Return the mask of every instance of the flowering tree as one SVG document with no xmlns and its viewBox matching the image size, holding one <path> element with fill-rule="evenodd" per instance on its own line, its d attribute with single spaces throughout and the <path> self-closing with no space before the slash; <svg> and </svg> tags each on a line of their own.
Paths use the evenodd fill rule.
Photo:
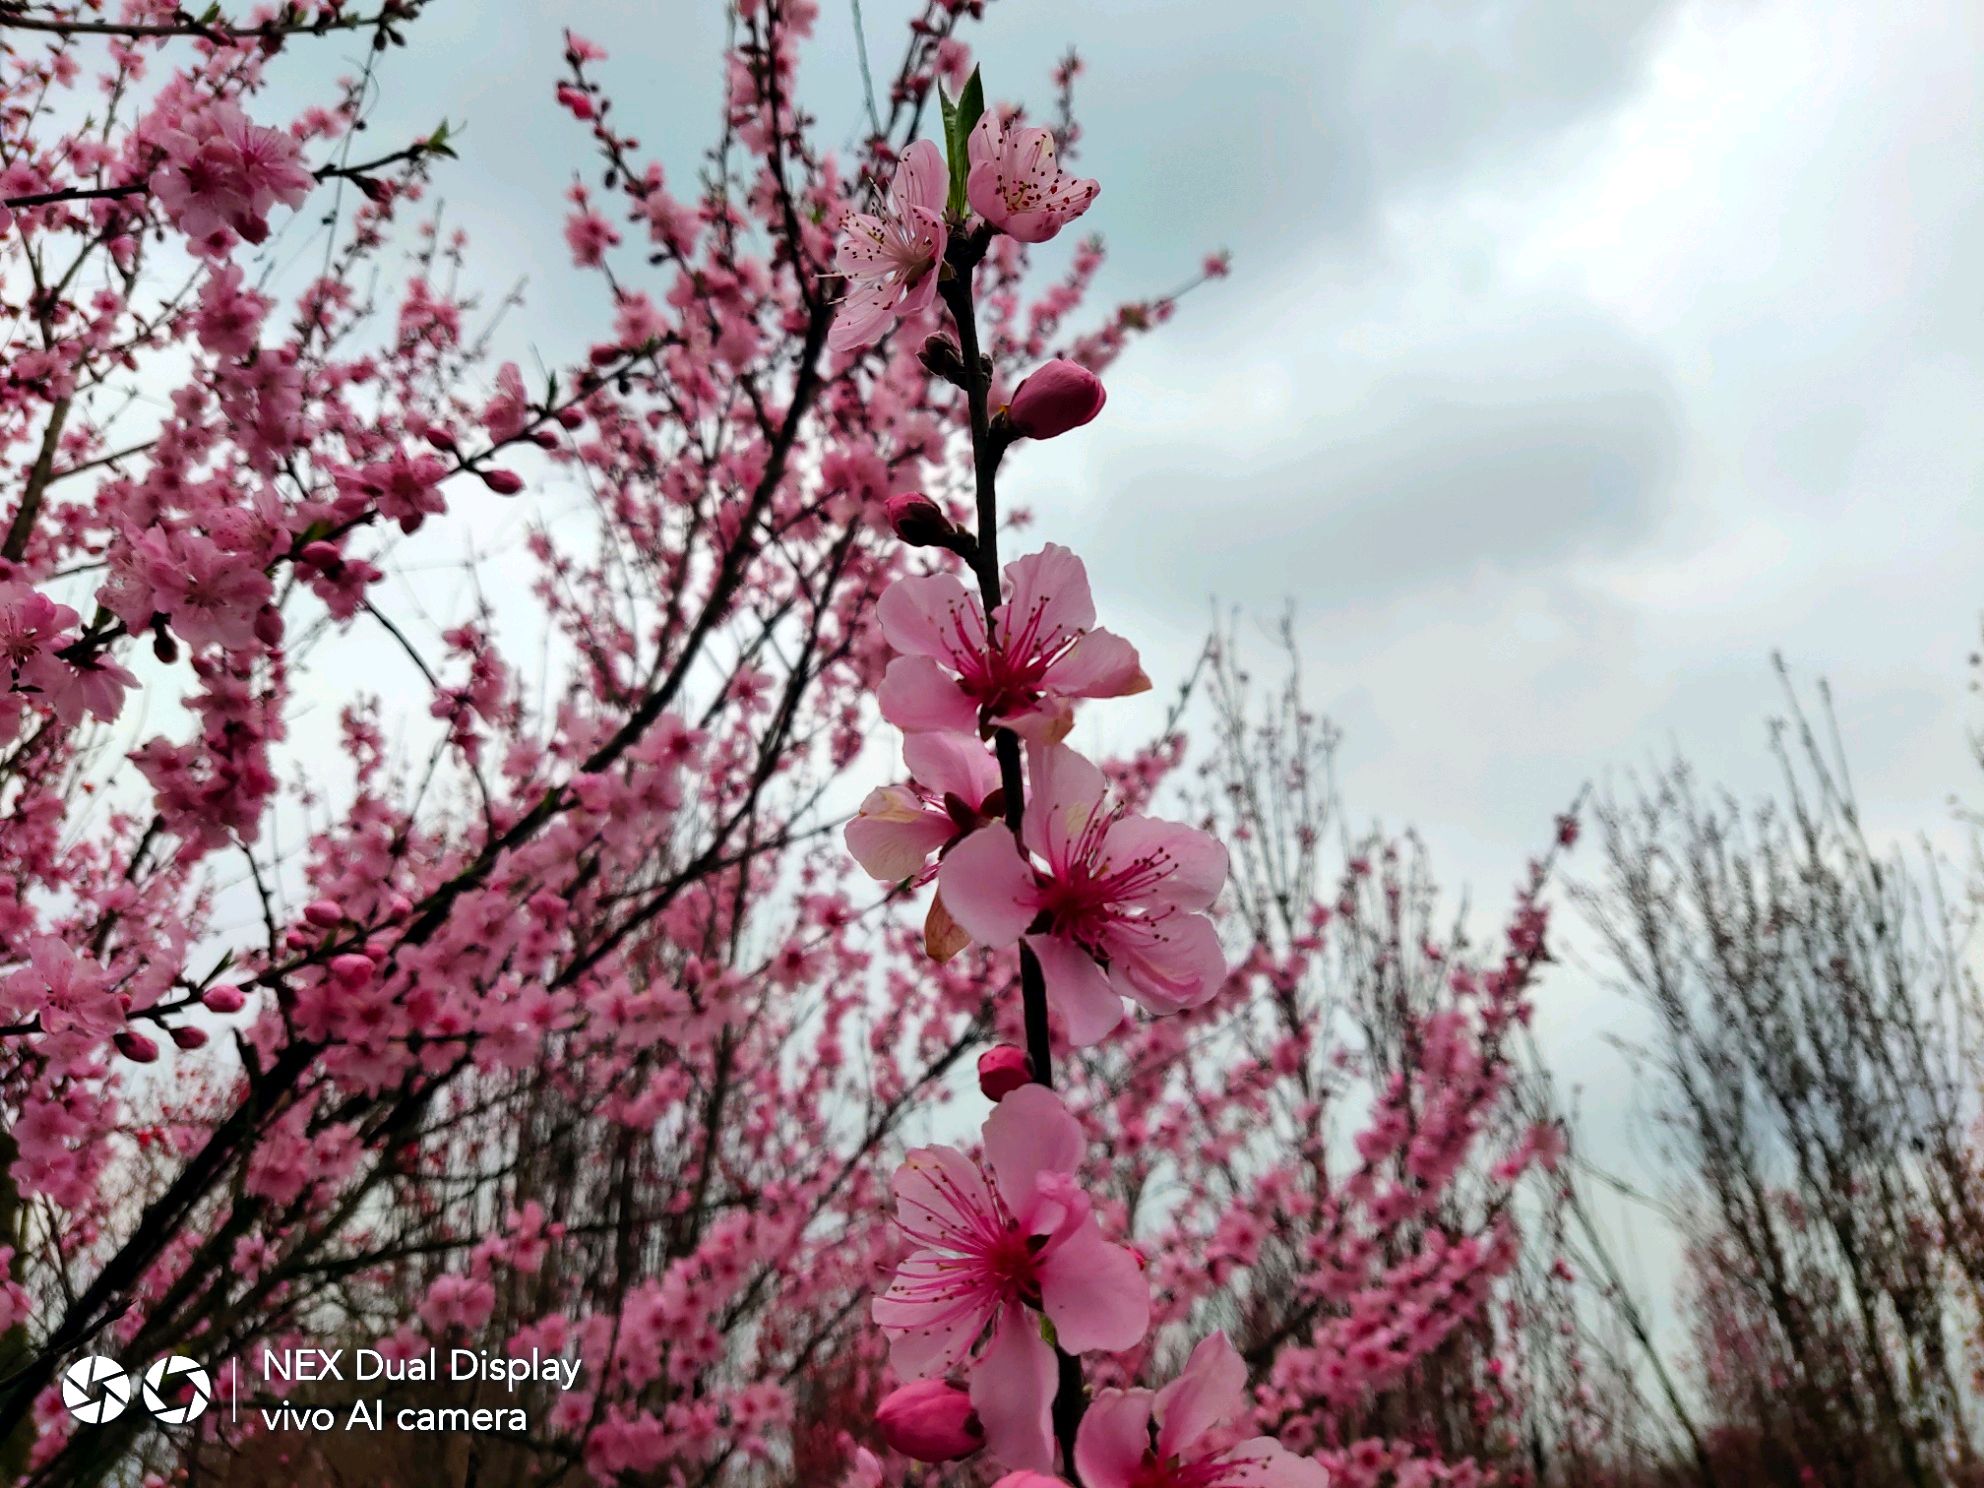
<svg viewBox="0 0 1984 1488">
<path fill-rule="evenodd" d="M 450 133 L 358 148 L 378 73 L 419 22 L 420 0 L 290 2 L 241 19 L 131 1 L 9 7 L 0 139 L 9 338 L 0 435 L 9 505 L 0 550 L 0 962 L 6 1161 L 0 1444 L 33 1483 L 104 1482 L 129 1463 L 266 1477 L 458 1473 L 688 1484 L 897 1479 L 903 1455 L 968 1480 L 1148 1488 L 1479 1481 L 1513 1452 L 1496 1299 L 1516 1260 L 1513 1189 L 1556 1148 L 1515 1106 L 1510 1043 L 1544 944 L 1539 872 L 1485 969 L 1417 925 L 1424 904 L 1382 850 L 1320 874 L 1322 791 L 1300 709 L 1248 733 L 1233 669 L 1195 825 L 1158 813 L 1182 740 L 1100 764 L 1076 751 L 1078 711 L 1151 686 L 1133 643 L 1104 628 L 1080 558 L 1052 541 L 1007 561 L 999 480 L 1028 441 L 1069 435 L 1103 410 L 1102 371 L 1175 297 L 1128 305 L 1071 335 L 1102 250 L 1085 240 L 1044 286 L 1028 258 L 1090 210 L 1098 186 L 1072 175 L 1071 60 L 1052 128 L 987 100 L 957 28 L 982 6 L 933 0 L 917 18 L 858 155 L 823 150 L 793 98 L 810 3 L 738 3 L 720 136 L 686 191 L 619 124 L 598 46 L 569 36 L 554 99 L 592 151 L 564 235 L 602 324 L 571 366 L 532 375 L 492 354 L 464 243 L 424 211 Z M 83 1430 L 60 1405 L 59 1372 L 79 1354 L 243 1360 L 262 1346 L 358 1340 L 403 1363 L 441 1342 L 585 1361 L 572 1389 L 524 1391 L 532 1416 L 417 1449 L 284 1432 L 261 1413 L 278 1388 L 243 1371 L 244 1406 L 167 1437 L 128 1417 Z M 394 575 L 521 496 L 540 501 L 519 554 L 455 559 L 473 599 L 455 614 L 395 601 Z M 290 119 L 272 98 L 271 62 L 328 31 L 369 40 L 363 72 Z M 974 1056 L 989 1109 L 976 1142 L 898 1149 Z M 901 737 L 906 780 L 873 786 L 870 701 Z M 309 276 L 292 285 L 264 250 L 317 223 Z M 501 598 L 521 565 L 531 613 Z"/>
</svg>

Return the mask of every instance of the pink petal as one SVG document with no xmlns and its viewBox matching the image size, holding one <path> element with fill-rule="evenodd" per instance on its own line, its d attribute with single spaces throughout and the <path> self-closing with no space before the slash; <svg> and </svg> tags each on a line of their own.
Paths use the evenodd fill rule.
<svg viewBox="0 0 1984 1488">
<path fill-rule="evenodd" d="M 1094 603 L 1084 564 L 1069 548 L 1051 543 L 1037 553 L 1026 555 L 1005 567 L 1004 600 L 997 618 L 1002 641 L 1009 633 L 1009 628 L 1024 629 L 1032 622 L 1042 651 L 1050 650 L 1064 640 L 1094 627 L 1096 617 Z"/>
<path fill-rule="evenodd" d="M 903 746 L 904 760 L 913 778 L 936 795 L 955 795 L 973 809 L 979 807 L 1001 785 L 999 765 L 988 746 L 973 733 L 943 732 L 920 732 L 906 735 Z"/>
<path fill-rule="evenodd" d="M 1062 1019 L 1069 1042 L 1076 1047 L 1092 1046 L 1124 1021 L 1124 1003 L 1105 973 L 1083 949 L 1064 937 L 1031 934 L 1026 941 L 1041 964 L 1047 1000 Z"/>
<path fill-rule="evenodd" d="M 835 267 L 844 274 L 864 278 L 884 271 L 893 262 L 884 247 L 887 235 L 887 227 L 877 218 L 869 214 L 851 213 L 842 219 L 842 232 L 836 248 Z"/>
<path fill-rule="evenodd" d="M 932 657 L 949 663 L 959 652 L 980 653 L 985 649 L 984 629 L 978 601 L 953 574 L 945 573 L 901 578 L 884 590 L 875 610 L 885 638 L 899 654 Z"/>
<path fill-rule="evenodd" d="M 971 1370 L 970 1395 L 986 1434 L 987 1452 L 1001 1467 L 1052 1472 L 1054 1452 L 1050 1415 L 1058 1376 L 1055 1354 L 1039 1333 L 1037 1316 L 1024 1306 L 1005 1305 L 990 1343 Z"/>
<path fill-rule="evenodd" d="M 1148 1390 L 1109 1390 L 1098 1392 L 1083 1417 L 1075 1445 L 1075 1468 L 1085 1488 L 1133 1488 L 1149 1445 L 1149 1428 L 1152 1412 L 1152 1396 Z"/>
<path fill-rule="evenodd" d="M 883 719 L 906 732 L 975 732 L 978 721 L 978 710 L 953 677 L 934 660 L 925 656 L 899 656 L 890 662 L 876 696 Z"/>
<path fill-rule="evenodd" d="M 1096 628 L 1082 637 L 1042 675 L 1043 687 L 1066 696 L 1097 698 L 1130 696 L 1150 689 L 1150 680 L 1141 667 L 1137 651 L 1129 641 L 1106 630 Z"/>
<path fill-rule="evenodd" d="M 1071 861 L 1072 850 L 1105 798 L 1106 783 L 1100 770 L 1087 759 L 1062 745 L 1043 745 L 1029 749 L 1029 797 L 1025 811 L 1024 834 L 1028 848 L 1048 860 L 1057 874 L 1064 874 Z"/>
<path fill-rule="evenodd" d="M 911 1238 L 920 1244 L 965 1248 L 957 1242 L 974 1242 L 984 1218 L 995 1213 L 992 1196 L 977 1165 L 951 1146 L 935 1145 L 912 1149 L 892 1176 L 891 1189 L 897 1201 L 897 1219 Z"/>
<path fill-rule="evenodd" d="M 942 212 L 948 196 L 949 176 L 947 166 L 942 154 L 932 142 L 919 139 L 902 153 L 891 187 L 891 197 L 899 216 L 907 218 L 915 207 L 931 212 Z"/>
<path fill-rule="evenodd" d="M 1136 1257 L 1129 1249 L 1106 1241 L 1091 1218 L 1061 1244 L 1044 1253 L 1039 1268 L 1043 1307 L 1055 1326 L 1059 1346 L 1072 1353 L 1125 1350 L 1139 1343 L 1148 1328 L 1150 1308 L 1148 1283 Z"/>
<path fill-rule="evenodd" d="M 1243 1406 L 1247 1375 L 1245 1363 L 1222 1331 L 1211 1334 L 1196 1346 L 1183 1371 L 1156 1396 L 1155 1413 L 1161 1425 L 1156 1445 L 1160 1456 L 1179 1456 L 1217 1424 L 1237 1414 Z"/>
<path fill-rule="evenodd" d="M 1139 902 L 1151 907 L 1171 908 L 1193 913 L 1209 908 L 1226 882 L 1228 870 L 1228 850 L 1210 834 L 1179 824 L 1141 816 L 1128 816 L 1113 824 L 1105 837 L 1101 857 L 1106 864 L 1115 869 L 1142 858 L 1167 867 L 1169 871 L 1144 894 Z"/>
<path fill-rule="evenodd" d="M 939 870 L 940 893 L 952 918 L 979 944 L 994 948 L 1011 944 L 1034 918 L 1038 907 L 1038 893 L 1033 871 L 1022 858 L 1009 830 L 999 823 L 981 828 L 951 850 Z"/>
<path fill-rule="evenodd" d="M 921 874 L 931 854 L 948 842 L 956 829 L 947 816 L 926 809 L 914 794 L 899 785 L 877 788 L 864 800 L 859 813 L 846 827 L 844 837 L 850 853 L 868 874 L 880 881 L 894 883 Z"/>
<path fill-rule="evenodd" d="M 918 1251 L 906 1259 L 888 1290 L 871 1304 L 871 1320 L 888 1335 L 891 1365 L 904 1380 L 935 1378 L 952 1372 L 984 1331 L 997 1305 L 996 1293 L 970 1294 L 946 1306 L 933 1306 L 921 1285 L 936 1268 L 953 1261 L 945 1252 Z"/>
<path fill-rule="evenodd" d="M 1327 1470 L 1311 1459 L 1290 1453 L 1273 1438 L 1261 1437 L 1245 1441 L 1221 1456 L 1227 1464 L 1249 1464 L 1253 1469 L 1243 1474 L 1234 1474 L 1235 1480 L 1245 1482 L 1249 1488 L 1329 1488 L 1330 1476 Z"/>
<path fill-rule="evenodd" d="M 1043 1173 L 1071 1174 L 1079 1165 L 1086 1145 L 1079 1125 L 1056 1093 L 1036 1082 L 1009 1092 L 983 1124 L 985 1154 L 1001 1195 L 1014 1213 L 1024 1213 L 1035 1193 L 1037 1177 Z"/>
<path fill-rule="evenodd" d="M 893 303 L 896 293 L 893 285 L 882 283 L 873 287 L 852 293 L 844 300 L 830 329 L 828 343 L 831 350 L 838 352 L 857 350 L 878 341 L 894 322 Z"/>
<path fill-rule="evenodd" d="M 1155 1014 L 1162 1015 L 1201 1005 L 1219 992 L 1226 975 L 1226 959 L 1211 921 L 1202 915 L 1169 914 L 1161 921 L 1120 921 L 1105 934 L 1103 948 L 1109 956 L 1111 985 Z"/>
</svg>

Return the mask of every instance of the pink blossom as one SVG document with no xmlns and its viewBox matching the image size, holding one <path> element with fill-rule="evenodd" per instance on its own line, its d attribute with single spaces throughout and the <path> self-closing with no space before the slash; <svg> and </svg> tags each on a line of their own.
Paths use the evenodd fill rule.
<svg viewBox="0 0 1984 1488">
<path fill-rule="evenodd" d="M 1227 878 L 1227 850 L 1205 832 L 1127 812 L 1108 803 L 1105 778 L 1093 763 L 1063 746 L 1036 746 L 1030 753 L 1030 789 L 1023 834 L 1030 861 L 1003 825 L 982 828 L 947 854 L 939 873 L 939 890 L 954 920 L 980 944 L 997 947 L 1023 937 L 1042 967 L 1047 995 L 1066 1023 L 1069 1039 L 1078 1046 L 1094 1043 L 1118 1024 L 1124 996 L 1158 1015 L 1201 1005 L 1215 994 L 1225 978 L 1225 959 L 1207 910 Z"/>
<path fill-rule="evenodd" d="M 165 129 L 157 140 L 166 158 L 151 176 L 151 187 L 162 209 L 177 228 L 204 248 L 226 247 L 231 234 L 252 243 L 262 242 L 268 235 L 267 213 L 279 204 L 297 207 L 315 180 L 301 164 L 298 142 L 284 132 L 255 125 L 232 104 L 216 103 L 185 118 L 181 127 Z"/>
<path fill-rule="evenodd" d="M 1034 1072 L 1030 1058 L 1024 1050 L 1009 1044 L 1002 1044 L 984 1052 L 977 1062 L 978 1081 L 981 1092 L 988 1100 L 998 1102 L 1013 1091 L 1033 1082 Z"/>
<path fill-rule="evenodd" d="M 1087 1197 L 1072 1180 L 1085 1146 L 1079 1126 L 1055 1092 L 1034 1084 L 1007 1095 L 983 1124 L 985 1161 L 976 1164 L 952 1147 L 915 1148 L 893 1178 L 899 1224 L 918 1249 L 901 1263 L 887 1292 L 873 1303 L 873 1318 L 889 1338 L 893 1367 L 909 1379 L 939 1378 L 960 1366 L 976 1340 L 991 1330 L 990 1340 L 969 1367 L 970 1392 L 994 1459 L 1008 1467 L 1051 1468 L 1053 1451 L 1048 1417 L 1058 1378 L 1054 1350 L 1042 1339 L 1036 1308 L 1052 1321 L 1060 1347 L 1071 1353 L 1132 1348 L 1142 1337 L 1149 1322 L 1149 1292 L 1134 1253 L 1103 1239 Z"/>
<path fill-rule="evenodd" d="M 152 589 L 146 609 L 166 614 L 174 631 L 195 649 L 211 645 L 242 649 L 255 644 L 254 624 L 257 613 L 273 594 L 269 579 L 252 560 L 223 550 L 198 533 L 183 532 L 169 536 L 156 528 L 138 541 L 141 573 Z"/>
<path fill-rule="evenodd" d="M 849 852 L 872 877 L 885 882 L 926 881 L 934 874 L 930 857 L 995 815 L 985 805 L 1000 788 L 999 768 L 984 744 L 970 735 L 929 733 L 906 736 L 902 750 L 912 778 L 908 784 L 880 787 L 870 792 L 844 833 Z"/>
<path fill-rule="evenodd" d="M 1096 180 L 1073 178 L 1059 167 L 1053 133 L 1045 128 L 1010 125 L 994 110 L 988 110 L 974 127 L 968 142 L 967 198 L 973 210 L 993 226 L 1023 242 L 1038 243 L 1053 238 L 1065 225 L 1084 214 L 1100 190 Z"/>
<path fill-rule="evenodd" d="M 920 140 L 905 149 L 888 191 L 887 203 L 875 213 L 851 213 L 844 219 L 835 266 L 849 280 L 849 289 L 829 335 L 829 346 L 836 351 L 855 351 L 878 340 L 899 317 L 920 313 L 932 304 L 949 235 L 943 216 L 948 188 L 948 174 L 943 157 L 932 142 Z"/>
<path fill-rule="evenodd" d="M 1241 1414 L 1245 1406 L 1246 1366 L 1222 1331 L 1201 1341 L 1178 1377 L 1160 1390 L 1102 1390 L 1083 1417 L 1075 1448 L 1076 1466 L 1085 1488 L 1328 1488 L 1329 1474 L 1317 1463 L 1290 1453 L 1271 1437 L 1257 1437 L 1218 1451 L 1211 1439 L 1217 1427 Z"/>
<path fill-rule="evenodd" d="M 1067 548 L 1052 544 L 1005 567 L 1004 602 L 993 612 L 994 638 L 988 638 L 981 603 L 953 574 L 901 578 L 884 593 L 876 610 L 885 636 L 900 655 L 888 667 L 877 697 L 883 717 L 906 732 L 979 730 L 1004 725 L 1030 735 L 1056 740 L 1067 732 L 1075 699 L 1129 696 L 1150 688 L 1136 651 L 1127 640 L 1095 626 L 1095 608 L 1084 565 Z"/>
</svg>

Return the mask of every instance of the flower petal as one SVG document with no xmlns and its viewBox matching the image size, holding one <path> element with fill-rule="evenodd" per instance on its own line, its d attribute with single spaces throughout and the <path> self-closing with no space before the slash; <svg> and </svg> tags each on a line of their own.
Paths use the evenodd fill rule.
<svg viewBox="0 0 1984 1488">
<path fill-rule="evenodd" d="M 1136 1256 L 1126 1248 L 1104 1240 L 1092 1217 L 1059 1245 L 1044 1253 L 1039 1269 L 1043 1308 L 1054 1324 L 1060 1346 L 1073 1354 L 1099 1350 L 1114 1352 L 1131 1348 L 1143 1338 L 1149 1323 L 1150 1301 L 1148 1284 Z"/>
<path fill-rule="evenodd" d="M 1050 651 L 1074 636 L 1094 628 L 1096 613 L 1084 562 L 1064 545 L 1048 544 L 1039 552 L 1023 556 L 1005 567 L 1004 599 L 997 616 L 997 633 L 1010 650 L 1014 633 L 1030 634 L 1037 638 L 1034 654 Z"/>
<path fill-rule="evenodd" d="M 1072 1174 L 1079 1165 L 1086 1146 L 1081 1129 L 1059 1095 L 1037 1082 L 1011 1090 L 982 1125 L 985 1153 L 999 1191 L 1014 1214 L 1024 1214 L 1035 1193 L 1037 1177 L 1043 1173 Z"/>
<path fill-rule="evenodd" d="M 1103 841 L 1099 871 L 1118 871 L 1141 859 L 1164 873 L 1137 900 L 1148 907 L 1170 908 L 1195 913 L 1209 908 L 1226 882 L 1229 864 L 1226 847 L 1209 834 L 1181 824 L 1140 816 L 1126 816 L 1112 825 Z"/>
<path fill-rule="evenodd" d="M 1097 1393 L 1083 1416 L 1075 1447 L 1075 1467 L 1085 1488 L 1133 1488 L 1149 1446 L 1153 1398 L 1149 1390 L 1108 1390 Z"/>
<path fill-rule="evenodd" d="M 1169 914 L 1158 920 L 1119 920 L 1104 935 L 1103 948 L 1109 958 L 1109 978 L 1115 989 L 1155 1014 L 1163 1015 L 1202 1005 L 1219 992 L 1227 973 L 1225 955 L 1211 921 L 1203 915 Z"/>
<path fill-rule="evenodd" d="M 1233 1474 L 1231 1481 L 1247 1483 L 1248 1488 L 1329 1488 L 1330 1478 L 1328 1471 L 1312 1459 L 1291 1453 L 1273 1438 L 1264 1436 L 1247 1440 L 1220 1456 L 1222 1462 L 1233 1466 L 1246 1465 L 1242 1472 Z"/>
<path fill-rule="evenodd" d="M 980 944 L 994 948 L 1011 944 L 1034 918 L 1038 904 L 1034 873 L 1022 858 L 1009 830 L 1000 823 L 981 828 L 951 850 L 939 869 L 940 890 L 952 917 Z"/>
<path fill-rule="evenodd" d="M 902 153 L 889 193 L 899 216 L 908 220 L 918 208 L 931 212 L 942 212 L 948 195 L 949 175 L 945 160 L 935 144 L 927 140 L 917 140 Z"/>
<path fill-rule="evenodd" d="M 949 663 L 961 652 L 977 654 L 985 649 L 985 634 L 979 602 L 953 574 L 942 573 L 901 578 L 884 590 L 875 611 L 885 637 L 898 654 L 932 657 Z"/>
<path fill-rule="evenodd" d="M 889 1336 L 891 1366 L 906 1380 L 940 1377 L 953 1371 L 984 1331 L 997 1305 L 996 1293 L 988 1290 L 945 1302 L 932 1301 L 929 1290 L 932 1279 L 956 1259 L 938 1251 L 919 1251 L 905 1259 L 889 1289 L 871 1304 L 871 1319 Z"/>
<path fill-rule="evenodd" d="M 997 760 L 986 744 L 973 733 L 953 732 L 920 732 L 907 735 L 903 745 L 903 758 L 913 778 L 936 795 L 954 795 L 976 809 L 1002 784 Z"/>
<path fill-rule="evenodd" d="M 1004 1307 L 990 1343 L 972 1368 L 969 1393 L 986 1435 L 986 1451 L 1001 1467 L 1052 1472 L 1054 1451 L 1050 1416 L 1058 1375 L 1054 1352 L 1041 1336 L 1034 1312 L 1010 1303 Z"/>
<path fill-rule="evenodd" d="M 925 656 L 899 656 L 890 662 L 876 697 L 883 719 L 906 732 L 971 732 L 977 728 L 978 710 L 953 677 L 934 660 Z"/>
<path fill-rule="evenodd" d="M 1139 655 L 1131 642 L 1104 629 L 1090 630 L 1042 674 L 1042 688 L 1068 696 L 1098 698 L 1130 696 L 1149 690 L 1152 683 L 1141 667 Z"/>
<path fill-rule="evenodd" d="M 885 786 L 870 792 L 855 818 L 848 823 L 843 834 L 850 853 L 869 875 L 880 881 L 895 883 L 922 873 L 931 855 L 949 841 L 956 829 L 946 814 L 927 809 L 916 795 L 902 786 Z"/>
<path fill-rule="evenodd" d="M 1217 1424 L 1236 1415 L 1243 1408 L 1247 1376 L 1246 1365 L 1223 1331 L 1210 1334 L 1196 1346 L 1182 1372 L 1156 1394 L 1155 1413 L 1161 1425 L 1156 1446 L 1160 1456 L 1179 1456 Z"/>
<path fill-rule="evenodd" d="M 1098 767 L 1075 751 L 1059 745 L 1039 745 L 1029 749 L 1029 796 L 1025 812 L 1024 833 L 1027 847 L 1049 861 L 1058 876 L 1070 866 L 1073 851 L 1104 801 L 1107 783 Z"/>
<path fill-rule="evenodd" d="M 1025 939 L 1041 965 L 1047 999 L 1062 1019 L 1069 1042 L 1076 1047 L 1086 1047 L 1099 1041 L 1124 1021 L 1124 1001 L 1106 974 L 1081 947 L 1065 937 L 1032 934 Z"/>
</svg>

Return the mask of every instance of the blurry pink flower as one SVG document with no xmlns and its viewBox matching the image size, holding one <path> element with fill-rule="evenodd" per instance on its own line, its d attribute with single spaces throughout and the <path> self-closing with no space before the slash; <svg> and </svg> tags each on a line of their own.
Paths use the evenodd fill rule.
<svg viewBox="0 0 1984 1488">
<path fill-rule="evenodd" d="M 1207 910 L 1226 881 L 1226 848 L 1202 831 L 1126 812 L 1107 803 L 1105 778 L 1093 763 L 1065 747 L 1051 744 L 1030 751 L 1030 781 L 1023 835 L 1030 863 L 1004 826 L 985 826 L 945 857 L 939 874 L 940 893 L 957 924 L 982 946 L 1006 946 L 1023 935 L 1041 964 L 1047 993 L 1077 1047 L 1095 1042 L 1121 1021 L 1125 995 L 1160 1016 L 1200 1005 L 1214 996 L 1226 976 L 1225 958 Z"/>
<path fill-rule="evenodd" d="M 883 717 L 906 732 L 941 731 L 969 732 L 1004 724 L 1032 736 L 1058 740 L 1072 723 L 1072 699 L 1129 696 L 1150 688 L 1136 651 L 1128 641 L 1096 626 L 1094 603 L 1083 562 L 1064 546 L 1050 545 L 1005 567 L 1004 602 L 993 614 L 996 642 L 988 642 L 981 602 L 952 574 L 900 578 L 883 595 L 876 610 L 885 636 L 900 654 L 888 668 L 877 697 Z"/>
<path fill-rule="evenodd" d="M 949 236 L 943 217 L 948 189 L 948 173 L 942 156 L 934 144 L 919 139 L 904 151 L 888 191 L 888 202 L 875 213 L 851 213 L 844 219 L 835 264 L 850 284 L 828 338 L 834 351 L 853 351 L 877 341 L 899 317 L 924 311 L 932 302 Z"/>
<path fill-rule="evenodd" d="M 991 1488 L 1068 1488 L 1063 1479 L 1042 1473 L 1030 1471 L 1021 1471 L 1004 1475 L 993 1484 Z"/>
<path fill-rule="evenodd" d="M 1024 242 L 1037 243 L 1053 238 L 1066 224 L 1083 215 L 1100 190 L 1096 180 L 1073 178 L 1059 167 L 1052 132 L 1044 128 L 1008 126 L 995 110 L 988 110 L 975 126 L 968 141 L 967 197 L 971 208 L 993 226 Z"/>
<path fill-rule="evenodd" d="M 934 874 L 929 858 L 997 813 L 984 809 L 1001 785 L 998 765 L 982 741 L 968 734 L 923 733 L 907 735 L 902 752 L 912 777 L 908 784 L 883 786 L 871 791 L 844 832 L 849 852 L 874 879 L 892 883 L 910 879 L 923 884 Z"/>
<path fill-rule="evenodd" d="M 1051 1468 L 1053 1451 L 1049 1414 L 1058 1379 L 1054 1349 L 1043 1340 L 1035 1308 L 1052 1320 L 1060 1347 L 1072 1353 L 1130 1348 L 1142 1338 L 1149 1321 L 1149 1290 L 1133 1252 L 1103 1239 L 1086 1196 L 1072 1180 L 1084 1148 L 1081 1130 L 1058 1096 L 1042 1085 L 1010 1092 L 984 1123 L 984 1165 L 945 1145 L 914 1149 L 892 1179 L 900 1227 L 919 1248 L 902 1262 L 887 1292 L 873 1303 L 873 1319 L 890 1339 L 892 1364 L 907 1379 L 928 1379 L 952 1372 L 988 1328 L 992 1338 L 969 1368 L 970 1390 L 993 1459 L 1008 1467 Z"/>
<path fill-rule="evenodd" d="M 1246 1367 L 1223 1332 L 1202 1340 L 1176 1380 L 1154 1393 L 1147 1390 L 1106 1390 L 1097 1395 L 1083 1418 L 1075 1449 L 1076 1467 L 1085 1488 L 1327 1488 L 1330 1476 L 1318 1463 L 1286 1451 L 1271 1437 L 1256 1437 L 1220 1452 L 1205 1440 L 1215 1428 L 1239 1415 L 1245 1405 Z"/>
<path fill-rule="evenodd" d="M 1058 357 L 1042 365 L 1021 382 L 1008 405 L 1007 415 L 1013 429 L 1023 436 L 1036 439 L 1051 439 L 1094 420 L 1106 402 L 1106 390 L 1097 375 L 1076 363 Z"/>
</svg>

